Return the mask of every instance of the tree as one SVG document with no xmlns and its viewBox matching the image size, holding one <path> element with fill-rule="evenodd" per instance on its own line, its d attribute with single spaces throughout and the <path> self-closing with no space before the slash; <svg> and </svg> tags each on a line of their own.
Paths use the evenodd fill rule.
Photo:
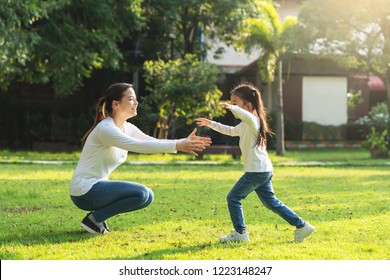
<svg viewBox="0 0 390 280">
<path fill-rule="evenodd" d="M 238 32 L 239 23 L 245 18 L 251 15 L 254 10 L 253 0 L 194 0 L 144 0 L 143 7 L 147 21 L 145 31 L 141 39 L 141 48 L 146 57 L 150 59 L 164 59 L 162 60 L 174 59 L 178 57 L 184 58 L 185 54 L 197 54 L 200 58 L 204 57 L 207 50 L 210 46 L 208 44 L 213 39 L 217 38 L 227 43 L 231 43 L 234 34 Z M 204 36 L 208 38 L 208 42 L 204 40 Z"/>
<path fill-rule="evenodd" d="M 270 1 L 257 1 L 258 5 L 258 16 L 254 18 L 249 18 L 243 22 L 242 33 L 236 39 L 235 44 L 239 49 L 243 49 L 249 53 L 255 49 L 261 49 L 261 54 L 258 59 L 259 73 L 263 80 L 269 83 L 273 82 L 277 75 L 278 98 L 276 128 L 277 145 L 276 150 L 277 155 L 284 155 L 284 127 L 283 104 L 282 75 L 282 61 L 288 54 L 292 52 L 290 41 L 291 28 L 297 24 L 297 19 L 294 17 L 287 17 L 284 21 L 280 21 L 277 11 L 277 6 Z"/>
<path fill-rule="evenodd" d="M 162 139 L 168 138 L 168 133 L 174 120 L 180 118 L 184 118 L 187 124 L 192 124 L 196 117 L 201 116 L 215 117 L 221 115 L 223 111 L 218 104 L 222 94 L 216 86 L 219 78 L 217 67 L 209 63 L 199 61 L 195 55 L 187 55 L 182 59 L 170 60 L 166 62 L 162 60 L 152 61 L 146 61 L 144 67 L 146 74 L 145 76 L 150 94 L 147 98 L 147 102 L 151 102 L 158 105 L 160 109 L 159 133 L 158 137 Z"/>
<path fill-rule="evenodd" d="M 387 104 L 390 109 L 390 6 L 388 0 L 376 0 L 376 2 L 364 0 L 342 0 L 338 1 L 326 0 L 312 0 L 305 3 L 299 15 L 300 22 L 298 31 L 301 51 L 307 53 L 314 54 L 332 59 L 339 63 L 340 65 L 349 69 L 358 69 L 369 74 L 373 74 L 381 78 L 386 86 L 387 92 Z"/>
<path fill-rule="evenodd" d="M 84 79 L 89 77 L 93 70 L 103 68 L 115 69 L 124 68 L 123 54 L 119 45 L 126 37 L 140 29 L 143 23 L 143 19 L 140 7 L 141 0 L 125 0 L 121 1 L 91 0 L 80 1 L 72 0 L 55 0 L 41 1 L 37 0 L 17 1 L 7 1 L 0 2 L 0 85 L 4 90 L 13 82 L 22 82 L 30 84 L 51 84 L 55 92 L 60 95 L 71 94 L 82 86 Z"/>
</svg>

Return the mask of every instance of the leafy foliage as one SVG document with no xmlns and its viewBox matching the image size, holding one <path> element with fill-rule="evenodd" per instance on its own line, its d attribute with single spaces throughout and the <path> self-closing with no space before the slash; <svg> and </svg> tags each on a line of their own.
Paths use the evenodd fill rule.
<svg viewBox="0 0 390 280">
<path fill-rule="evenodd" d="M 209 63 L 200 61 L 195 55 L 187 55 L 182 59 L 170 60 L 166 62 L 162 60 L 152 61 L 146 61 L 144 65 L 147 88 L 151 93 L 147 101 L 158 105 L 160 109 L 160 117 L 168 120 L 168 127 L 171 121 L 180 117 L 185 117 L 187 124 L 193 123 L 195 118 L 199 116 L 214 117 L 221 115 L 223 111 L 218 105 L 222 92 L 217 88 L 217 84 L 219 77 L 217 67 Z"/>
<path fill-rule="evenodd" d="M 356 106 L 364 102 L 364 100 L 362 96 L 361 91 L 350 90 L 347 94 L 347 106 L 349 111 L 351 111 L 355 110 Z"/>
<path fill-rule="evenodd" d="M 389 145 L 388 140 L 388 129 L 390 122 L 388 109 L 385 103 L 379 103 L 370 110 L 369 115 L 358 120 L 356 122 L 364 123 L 371 127 L 370 133 L 366 136 L 366 139 L 363 143 L 363 147 L 371 151 L 373 157 L 388 157 L 388 149 Z"/>
<path fill-rule="evenodd" d="M 255 1 L 258 3 L 256 17 L 248 18 L 243 22 L 242 33 L 236 38 L 235 45 L 238 49 L 243 49 L 248 53 L 252 52 L 255 49 L 260 49 L 262 53 L 258 60 L 260 75 L 266 81 L 270 82 L 274 81 L 276 74 L 276 69 L 278 65 L 278 61 L 285 55 L 292 51 L 290 48 L 290 31 L 297 23 L 297 17 L 288 17 L 281 21 L 279 19 L 276 4 L 272 3 L 272 1 Z"/>
<path fill-rule="evenodd" d="M 255 10 L 253 0 L 166 0 L 162 1 L 158 0 L 145 0 L 143 6 L 147 20 L 147 28 L 142 38 L 142 52 L 150 59 L 155 59 L 157 56 L 164 60 L 173 59 L 179 57 L 183 58 L 185 54 L 196 54 L 200 57 L 204 57 L 205 53 L 213 42 L 212 40 L 216 38 L 230 44 L 235 34 L 239 32 L 240 22 Z M 204 39 L 207 36 L 208 40 Z"/>
<path fill-rule="evenodd" d="M 360 69 L 365 72 L 374 74 L 381 78 L 387 86 L 388 100 L 388 105 L 390 108 L 390 39 L 390 6 L 388 0 L 379 0 L 374 2 L 365 0 L 345 0 L 341 1 L 325 0 L 313 0 L 311 1 L 306 1 L 299 15 L 300 25 L 296 33 L 301 51 L 324 56 L 335 60 L 341 65 L 351 69 Z"/>
<path fill-rule="evenodd" d="M 141 0 L 132 1 L 128 0 L 121 1 L 93 0 L 80 1 L 72 0 L 53 0 L 49 1 L 29 0 L 27 1 L 1 1 L 0 6 L 0 64 L 0 84 L 4 89 L 13 81 L 26 82 L 30 84 L 42 84 L 51 83 L 57 94 L 69 94 L 81 87 L 84 78 L 89 77 L 94 69 L 106 68 L 117 69 L 121 67 L 123 56 L 118 45 L 126 36 L 140 29 L 143 23 L 140 7 Z"/>
<path fill-rule="evenodd" d="M 367 125 L 365 126 L 374 127 L 377 131 L 381 132 L 384 130 L 389 128 L 390 122 L 389 112 L 387 107 L 385 103 L 378 103 L 378 104 L 373 107 L 372 107 L 367 116 L 362 117 L 355 121 L 358 124 Z"/>
<path fill-rule="evenodd" d="M 386 136 L 387 137 L 388 133 L 387 129 L 386 129 L 381 132 L 376 131 L 375 127 L 373 127 L 372 126 L 370 134 L 366 137 L 368 138 L 363 142 L 363 147 L 370 151 L 371 152 L 371 156 L 375 158 L 379 157 L 380 158 L 387 158 L 388 156 L 388 144 Z"/>
</svg>

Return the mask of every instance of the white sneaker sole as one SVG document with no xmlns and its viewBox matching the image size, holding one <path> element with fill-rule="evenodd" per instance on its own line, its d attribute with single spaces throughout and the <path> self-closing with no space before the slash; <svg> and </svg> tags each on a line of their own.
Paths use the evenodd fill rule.
<svg viewBox="0 0 390 280">
<path fill-rule="evenodd" d="M 223 243 L 234 242 L 232 243 L 247 242 L 251 241 L 249 239 L 247 240 L 225 240 L 220 238 L 220 242 Z"/>
<path fill-rule="evenodd" d="M 231 242 L 249 242 L 250 240 L 248 236 L 247 239 L 231 239 L 227 236 L 221 236 L 220 238 L 220 242 L 224 243 Z"/>
</svg>

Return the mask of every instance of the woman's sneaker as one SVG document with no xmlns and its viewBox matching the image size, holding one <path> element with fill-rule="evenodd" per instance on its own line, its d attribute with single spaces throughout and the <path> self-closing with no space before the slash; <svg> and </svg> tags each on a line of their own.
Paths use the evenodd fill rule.
<svg viewBox="0 0 390 280">
<path fill-rule="evenodd" d="M 105 234 L 109 233 L 109 229 L 104 226 L 103 224 L 100 226 L 98 226 L 89 219 L 88 214 L 82 221 L 80 225 L 80 226 L 88 232 L 92 234 Z"/>
<path fill-rule="evenodd" d="M 105 229 L 109 232 L 111 232 L 111 231 L 108 226 L 105 220 L 103 223 L 102 223 Z"/>
<path fill-rule="evenodd" d="M 241 234 L 234 230 L 232 230 L 231 233 L 225 236 L 221 236 L 220 239 L 221 242 L 248 242 L 249 240 L 249 235 L 246 231 Z"/>
<path fill-rule="evenodd" d="M 311 233 L 315 231 L 315 227 L 310 224 L 307 222 L 305 222 L 304 226 L 301 228 L 297 228 L 294 233 L 294 241 L 297 242 L 303 242 L 305 238 L 307 238 Z"/>
</svg>

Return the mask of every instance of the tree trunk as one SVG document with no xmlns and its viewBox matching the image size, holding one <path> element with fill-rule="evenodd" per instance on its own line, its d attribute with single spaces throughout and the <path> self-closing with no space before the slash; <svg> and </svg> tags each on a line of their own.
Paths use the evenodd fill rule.
<svg viewBox="0 0 390 280">
<path fill-rule="evenodd" d="M 159 128 L 158 139 L 167 139 L 168 135 L 169 127 L 169 121 L 167 117 L 160 117 L 159 124 L 160 127 Z"/>
<path fill-rule="evenodd" d="M 278 89 L 277 106 L 277 110 L 276 131 L 276 155 L 280 156 L 284 156 L 285 151 L 284 136 L 284 122 L 283 101 L 283 89 L 282 68 L 282 62 L 280 59 L 278 67 L 278 80 L 277 78 L 278 84 Z"/>
<path fill-rule="evenodd" d="M 159 122 L 160 127 L 159 128 L 158 139 L 168 139 L 170 129 L 173 121 L 173 117 L 175 112 L 176 107 L 174 105 L 172 112 L 172 114 L 167 117 L 168 116 L 161 116 Z"/>
</svg>

